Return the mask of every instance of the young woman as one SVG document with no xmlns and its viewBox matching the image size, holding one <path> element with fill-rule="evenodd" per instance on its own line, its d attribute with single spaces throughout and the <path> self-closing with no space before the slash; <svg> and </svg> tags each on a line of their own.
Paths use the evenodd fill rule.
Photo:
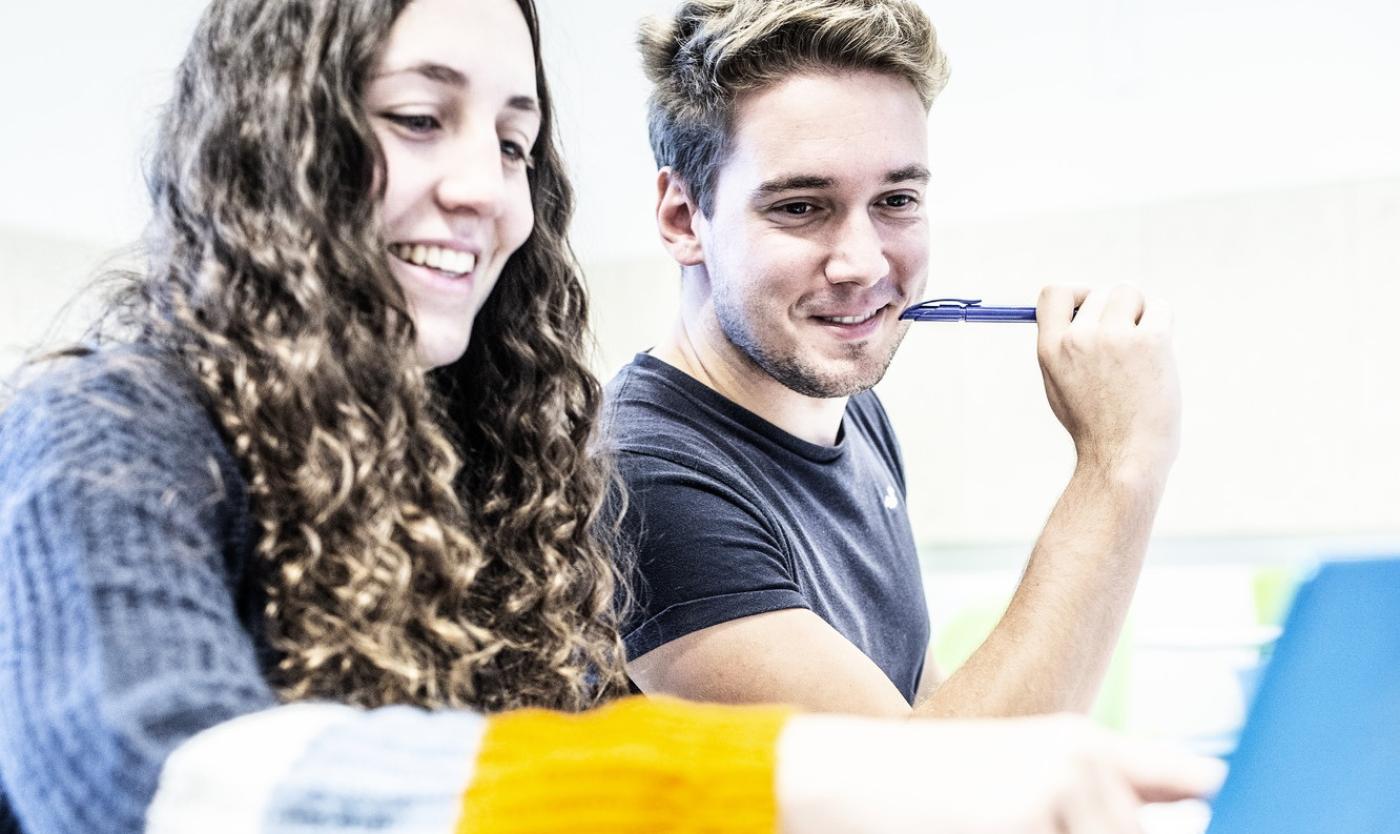
<svg viewBox="0 0 1400 834">
<path fill-rule="evenodd" d="M 39 364 L 0 417 L 0 822 L 26 832 L 637 831 L 1015 831 L 1127 829 L 1142 797 L 1196 794 L 1204 783 L 1192 764 L 1145 756 L 1072 720 L 902 726 L 631 698 L 574 716 L 619 694 L 624 680 L 613 605 L 618 589 L 596 519 L 609 481 L 605 463 L 587 454 L 599 393 L 582 360 L 585 298 L 564 238 L 572 202 L 555 147 L 531 0 L 214 0 L 180 68 L 150 178 L 154 209 L 147 270 L 128 280 L 93 346 Z"/>
</svg>

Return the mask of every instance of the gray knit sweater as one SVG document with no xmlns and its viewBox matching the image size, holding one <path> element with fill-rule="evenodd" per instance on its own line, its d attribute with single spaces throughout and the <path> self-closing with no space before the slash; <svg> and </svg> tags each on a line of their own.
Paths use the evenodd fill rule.
<svg viewBox="0 0 1400 834">
<path fill-rule="evenodd" d="M 736 834 L 774 830 L 772 752 L 785 712 L 723 709 L 660 699 L 628 699 L 586 716 L 553 717 L 541 711 L 490 718 L 465 710 L 424 710 L 400 705 L 367 710 L 329 702 L 279 704 L 260 671 L 270 662 L 256 622 L 261 605 L 250 559 L 251 521 L 244 480 L 195 388 L 180 369 L 149 350 L 125 347 L 50 367 L 0 414 L 0 834 L 147 834 L 417 834 L 463 830 L 563 832 L 619 830 L 686 831 L 721 807 L 725 824 L 713 828 Z M 496 721 L 517 729 L 491 736 Z"/>
<path fill-rule="evenodd" d="M 250 557 L 252 525 L 243 477 L 186 372 L 155 351 L 130 347 L 95 354 L 48 369 L 0 414 L 0 829 L 35 834 L 185 834 L 196 831 L 321 834 L 453 831 L 488 720 L 472 712 L 391 707 L 363 711 L 338 703 L 279 704 L 262 673 L 271 662 L 257 624 L 262 601 Z M 592 764 L 575 750 L 560 754 Z"/>
<path fill-rule="evenodd" d="M 251 560 L 251 522 L 244 480 L 188 376 L 152 351 L 124 347 L 48 369 L 0 414 L 0 833 L 49 834 L 172 834 L 417 834 L 456 831 L 692 831 L 698 819 L 727 834 L 773 831 L 773 751 L 785 714 L 771 709 L 727 709 L 633 697 L 580 717 L 533 711 L 491 718 L 460 709 L 355 708 L 333 702 L 278 703 L 260 671 L 270 663 L 259 637 L 259 594 Z"/>
<path fill-rule="evenodd" d="M 250 553 L 250 517 L 239 469 L 187 378 L 153 351 L 125 348 L 66 361 L 23 389 L 0 416 L 0 821 L 7 801 L 28 832 L 139 831 L 165 759 L 178 743 L 220 722 L 276 704 L 258 668 L 254 592 L 244 581 Z"/>
</svg>

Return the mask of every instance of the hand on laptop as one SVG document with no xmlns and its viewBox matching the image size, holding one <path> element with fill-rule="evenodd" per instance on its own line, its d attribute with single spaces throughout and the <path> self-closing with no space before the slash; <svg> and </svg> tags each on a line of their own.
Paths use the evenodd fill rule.
<svg viewBox="0 0 1400 834">
<path fill-rule="evenodd" d="M 1148 298 L 1129 285 L 1091 290 L 1080 287 L 1050 286 L 1041 291 L 1037 306 L 1039 359 L 1051 408 L 1073 438 L 1081 465 L 1099 467 L 1104 474 L 1142 478 L 1153 484 L 1164 479 L 1176 455 L 1179 442 L 1180 394 L 1171 342 L 1172 312 L 1163 300 Z"/>
<path fill-rule="evenodd" d="M 874 721 L 832 716 L 802 716 L 792 719 L 779 747 L 778 794 L 784 834 L 829 834 L 938 832 L 944 834 L 1104 834 L 1111 832 L 1139 832 L 1138 812 L 1142 804 L 1208 796 L 1218 788 L 1225 772 L 1220 762 L 1160 749 L 1114 735 L 1078 716 L 1058 716 L 988 721 Z"/>
</svg>

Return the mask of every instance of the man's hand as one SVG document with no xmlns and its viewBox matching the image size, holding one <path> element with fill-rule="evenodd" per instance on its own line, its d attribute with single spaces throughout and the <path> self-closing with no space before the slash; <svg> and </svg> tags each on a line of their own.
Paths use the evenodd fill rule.
<svg viewBox="0 0 1400 834">
<path fill-rule="evenodd" d="M 1082 718 L 1063 716 L 982 721 L 867 721 L 827 716 L 799 716 L 791 720 L 780 741 L 777 784 L 783 834 L 830 834 L 939 832 L 943 834 L 1129 834 L 1141 831 L 1137 816 L 1142 803 L 1201 797 L 1218 790 L 1224 770 L 1220 763 L 1146 745 L 1111 734 Z"/>
<path fill-rule="evenodd" d="M 1171 340 L 1172 313 L 1163 301 L 1145 298 L 1133 287 L 1092 290 L 1048 286 L 1037 301 L 1038 355 L 1051 408 L 1073 438 L 1078 459 L 1074 473 L 1046 523 L 1006 614 L 982 646 L 919 706 L 920 714 L 964 717 L 1027 714 L 1087 709 L 1093 702 L 1139 576 L 1160 497 L 1179 446 L 1181 399 Z"/>
<path fill-rule="evenodd" d="M 1042 290 L 1037 306 L 1039 359 L 1051 408 L 1073 438 L 1080 464 L 1108 477 L 1142 478 L 1147 485 L 1163 481 L 1179 449 L 1180 391 L 1171 343 L 1172 313 L 1161 299 L 1147 299 L 1134 287 L 1122 285 L 1098 290 L 1051 286 Z"/>
</svg>

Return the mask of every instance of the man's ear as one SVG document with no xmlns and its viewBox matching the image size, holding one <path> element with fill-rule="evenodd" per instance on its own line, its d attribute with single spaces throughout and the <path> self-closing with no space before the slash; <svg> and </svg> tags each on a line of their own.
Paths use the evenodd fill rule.
<svg viewBox="0 0 1400 834">
<path fill-rule="evenodd" d="M 696 224 L 703 221 L 697 204 L 692 200 L 689 189 L 669 166 L 661 169 L 657 175 L 657 203 L 656 216 L 658 228 L 663 244 L 675 260 L 682 266 L 695 266 L 703 263 L 704 258 L 700 240 L 697 234 Z"/>
</svg>

